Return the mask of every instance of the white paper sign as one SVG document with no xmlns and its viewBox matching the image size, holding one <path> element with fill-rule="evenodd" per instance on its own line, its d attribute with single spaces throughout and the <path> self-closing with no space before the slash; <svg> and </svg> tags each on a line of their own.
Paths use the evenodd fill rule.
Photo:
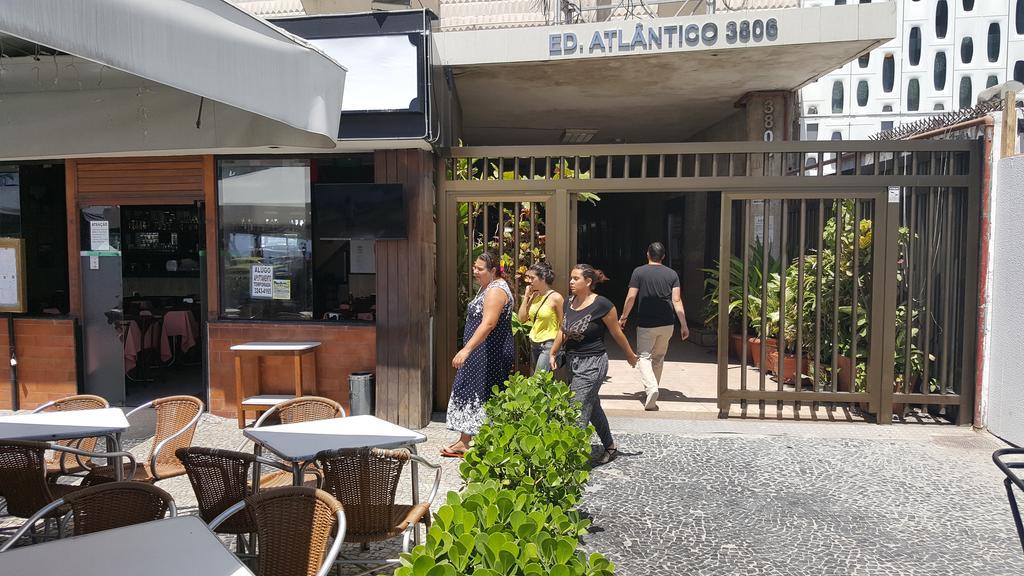
<svg viewBox="0 0 1024 576">
<path fill-rule="evenodd" d="M 89 270 L 97 270 L 100 268 L 99 263 L 99 256 L 91 255 L 89 258 Z"/>
<path fill-rule="evenodd" d="M 901 188 L 898 186 L 888 186 L 888 203 L 899 203 L 901 194 Z"/>
<path fill-rule="evenodd" d="M 12 248 L 4 248 L 0 250 L 0 305 L 11 307 L 18 306 L 18 276 L 17 257 L 16 250 Z"/>
<path fill-rule="evenodd" d="M 275 279 L 273 282 L 273 287 L 272 291 L 274 300 L 291 300 L 290 287 L 290 280 Z"/>
<path fill-rule="evenodd" d="M 375 241 L 371 239 L 369 240 L 356 240 L 354 239 L 350 241 L 350 273 L 355 274 L 375 274 Z"/>
<path fill-rule="evenodd" d="M 94 251 L 105 251 L 110 250 L 109 237 L 109 221 L 90 221 L 90 249 Z"/>
<path fill-rule="evenodd" d="M 273 266 L 253 265 L 251 268 L 251 288 L 250 293 L 252 298 L 256 298 L 269 299 L 273 298 Z"/>
</svg>

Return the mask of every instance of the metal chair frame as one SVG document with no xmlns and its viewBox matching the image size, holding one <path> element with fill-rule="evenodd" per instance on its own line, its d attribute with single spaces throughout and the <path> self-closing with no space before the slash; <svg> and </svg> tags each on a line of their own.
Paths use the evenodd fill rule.
<svg viewBox="0 0 1024 576">
<path fill-rule="evenodd" d="M 76 395 L 49 401 L 37 407 L 31 411 L 32 414 L 41 413 L 58 404 L 76 398 L 87 398 L 99 400 L 108 407 L 110 406 L 105 399 L 99 396 L 84 394 L 86 395 Z M 82 460 L 81 457 L 90 454 L 75 454 L 76 463 L 87 472 L 93 467 L 90 464 Z M 76 475 L 67 469 L 64 457 L 59 459 L 61 475 Z M 79 449 L 82 441 L 86 440 L 86 438 L 78 438 L 74 440 L 73 448 Z"/>
<path fill-rule="evenodd" d="M 1006 448 L 995 451 L 992 456 L 994 463 L 1006 476 L 1003 482 L 1015 524 L 1020 544 L 1024 551 L 1024 528 L 1017 500 L 1013 487 L 1015 486 L 1024 493 L 1024 479 L 1013 470 L 1024 470 L 1024 460 L 1012 461 L 1005 457 L 1010 456 L 1024 456 L 1024 448 Z"/>
<path fill-rule="evenodd" d="M 377 560 L 369 560 L 347 559 L 339 555 L 334 564 L 339 565 L 351 565 L 368 567 L 367 569 L 350 576 L 364 576 L 378 572 L 386 567 L 400 564 L 400 559 L 392 558 Z M 428 461 L 410 450 L 410 465 L 421 464 L 436 471 L 431 490 L 426 501 L 432 506 L 439 492 L 442 470 L 440 465 Z M 422 523 L 429 526 L 431 512 L 428 510 L 427 516 L 424 521 L 410 524 L 402 534 L 402 553 L 409 553 L 413 547 L 409 544 L 419 544 L 420 540 L 418 526 Z M 328 454 L 330 450 L 321 454 Z M 422 502 L 413 502 L 414 505 Z"/>
<path fill-rule="evenodd" d="M 158 444 L 153 447 L 150 465 L 154 479 L 154 482 L 163 479 L 157 473 L 157 460 L 163 449 L 166 445 L 191 429 L 196 427 L 203 414 L 205 406 L 199 401 L 200 407 L 195 416 L 187 424 L 177 431 L 166 438 Z M 156 400 L 146 403 L 126 413 L 125 417 L 129 419 L 135 413 L 152 407 Z M 134 470 L 133 474 L 130 478 L 134 477 Z"/>
<path fill-rule="evenodd" d="M 340 551 L 344 538 L 347 527 L 347 523 L 343 509 L 339 509 L 336 514 L 337 528 L 335 538 L 330 547 L 316 576 L 326 576 L 334 567 L 336 559 Z M 245 509 L 247 502 L 243 500 L 231 506 L 211 521 L 207 526 L 211 531 L 215 531 L 218 526 L 239 511 Z"/>
<path fill-rule="evenodd" d="M 65 505 L 65 498 L 62 497 L 54 500 L 36 512 L 23 523 L 0 547 L 0 553 L 7 551 L 38 522 L 53 511 Z M 109 453 L 93 453 L 67 447 L 51 445 L 50 449 L 74 454 L 81 456 L 101 457 L 106 456 L 118 456 L 130 459 L 133 476 L 137 463 L 133 455 L 129 452 Z M 71 514 L 64 514 L 63 519 L 57 524 L 56 536 L 59 540 Z M 169 512 L 171 517 L 176 516 L 176 508 L 172 498 L 169 502 Z M 42 478 L 45 483 L 45 469 Z M 46 530 L 44 527 L 44 540 Z"/>
</svg>

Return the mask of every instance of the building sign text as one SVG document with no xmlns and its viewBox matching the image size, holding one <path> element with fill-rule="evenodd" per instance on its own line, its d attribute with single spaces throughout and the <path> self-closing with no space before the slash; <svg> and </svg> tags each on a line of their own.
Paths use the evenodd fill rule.
<svg viewBox="0 0 1024 576">
<path fill-rule="evenodd" d="M 628 29 L 596 30 L 589 39 L 579 37 L 575 32 L 569 32 L 550 34 L 548 38 L 549 55 L 553 57 L 580 54 L 615 54 L 652 52 L 689 47 L 712 47 L 720 45 L 754 44 L 777 41 L 779 32 L 778 23 L 775 18 L 764 19 L 728 21 L 722 30 L 716 22 L 697 24 L 662 26 L 647 26 L 637 23 L 631 34 Z"/>
</svg>

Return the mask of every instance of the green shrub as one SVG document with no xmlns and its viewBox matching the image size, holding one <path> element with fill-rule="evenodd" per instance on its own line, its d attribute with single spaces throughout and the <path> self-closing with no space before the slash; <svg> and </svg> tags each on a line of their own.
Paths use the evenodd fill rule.
<svg viewBox="0 0 1024 576">
<path fill-rule="evenodd" d="M 590 443 L 593 427 L 579 428 L 577 421 L 580 412 L 567 385 L 553 380 L 551 373 L 545 372 L 528 378 L 517 373 L 510 377 L 503 391 L 496 391 L 486 406 L 487 417 L 460 467 L 461 474 L 467 483 L 495 480 L 503 487 L 513 489 L 523 486 L 533 487 L 547 503 L 571 507 L 579 501 L 589 476 Z"/>
<path fill-rule="evenodd" d="M 586 555 L 576 550 L 580 536 L 585 533 L 589 522 L 580 518 L 578 513 L 547 502 L 534 490 L 525 486 L 515 489 L 502 488 L 496 481 L 468 484 L 463 493 L 449 492 L 446 503 L 436 513 L 425 542 L 401 557 L 402 566 L 396 570 L 395 576 L 452 576 L 466 574 L 476 576 L 550 575 L 559 576 L 606 576 L 614 573 L 614 566 L 600 554 Z"/>
</svg>

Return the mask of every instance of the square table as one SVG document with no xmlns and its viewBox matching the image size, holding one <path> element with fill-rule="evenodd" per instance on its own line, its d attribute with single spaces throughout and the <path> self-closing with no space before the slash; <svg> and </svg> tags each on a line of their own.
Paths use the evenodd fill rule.
<svg viewBox="0 0 1024 576">
<path fill-rule="evenodd" d="M 257 448 L 264 447 L 282 459 L 292 463 L 293 483 L 301 487 L 304 477 L 303 468 L 321 451 L 348 448 L 362 448 L 366 447 L 385 448 L 410 447 L 415 453 L 415 445 L 426 441 L 427 437 L 422 434 L 369 415 L 354 416 L 244 429 L 243 434 L 254 442 Z M 416 463 L 412 462 L 413 499 L 418 502 L 418 473 Z"/>
<path fill-rule="evenodd" d="M 0 417 L 0 439 L 19 440 L 48 441 L 65 440 L 92 437 L 102 437 L 106 439 L 107 452 L 118 452 L 122 450 L 120 440 L 121 433 L 129 427 L 129 423 L 122 410 L 115 408 L 76 410 L 18 414 Z M 119 481 L 122 471 L 121 458 L 115 457 L 115 473 Z"/>
<path fill-rule="evenodd" d="M 303 378 L 302 357 L 308 355 L 312 358 L 313 366 L 313 378 L 312 393 L 316 395 L 316 349 L 320 347 L 321 342 L 256 341 L 231 346 L 230 350 L 234 353 L 238 427 L 245 428 L 245 410 L 259 411 L 268 409 L 280 401 L 279 399 L 265 402 L 263 398 L 281 398 L 278 396 L 262 395 L 260 377 L 261 379 L 262 358 L 266 356 L 284 356 L 293 358 L 295 397 L 302 396 L 302 384 Z M 257 362 L 255 373 L 255 396 L 246 397 L 242 377 L 242 360 L 246 357 L 255 357 Z"/>
<path fill-rule="evenodd" d="M 149 576 L 253 576 L 252 572 L 246 568 L 196 516 L 178 516 L 49 542 L 16 548 L 0 554 L 0 574 L 24 576 L 48 576 L 65 572 L 79 576 L 109 576 L 113 574 L 145 574 Z"/>
</svg>

